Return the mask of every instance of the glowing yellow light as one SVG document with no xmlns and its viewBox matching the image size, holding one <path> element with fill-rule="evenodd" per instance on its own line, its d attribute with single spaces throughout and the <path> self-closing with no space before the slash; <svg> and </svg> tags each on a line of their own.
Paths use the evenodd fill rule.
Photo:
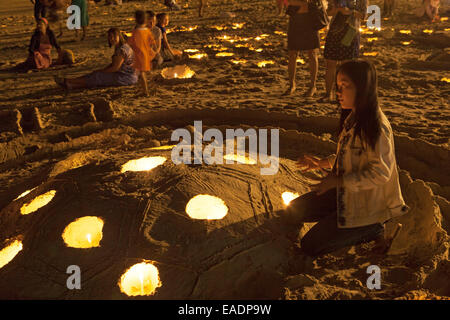
<svg viewBox="0 0 450 320">
<path fill-rule="evenodd" d="M 285 32 L 281 31 L 274 31 L 274 33 L 278 35 L 287 36 L 287 34 Z"/>
<path fill-rule="evenodd" d="M 187 66 L 185 65 L 176 65 L 178 66 L 164 68 L 161 72 L 161 76 L 162 75 L 164 79 L 169 79 L 182 78 L 180 79 L 190 78 L 194 76 L 195 72 Z"/>
<path fill-rule="evenodd" d="M 121 277 L 118 284 L 121 291 L 122 292 L 129 296 L 140 296 L 153 295 L 156 291 L 157 288 L 163 286 L 159 278 L 159 273 L 157 268 L 152 264 L 148 262 L 143 262 L 134 265 L 127 270 Z"/>
<path fill-rule="evenodd" d="M 257 41 L 258 41 L 262 40 L 262 37 L 258 36 L 253 39 Z"/>
<path fill-rule="evenodd" d="M 99 247 L 103 235 L 102 231 L 104 223 L 102 219 L 94 216 L 86 216 L 76 220 L 72 222 L 65 228 L 63 232 L 62 237 L 65 243 L 68 247 L 79 248 L 86 248 Z"/>
<path fill-rule="evenodd" d="M 231 60 L 232 63 L 237 64 L 246 64 L 247 62 L 247 60 L 243 59 L 235 59 Z"/>
<path fill-rule="evenodd" d="M 261 61 L 257 63 L 258 67 L 260 67 L 261 68 L 267 66 L 265 65 L 270 65 L 274 64 L 274 61 L 269 60 L 267 61 Z"/>
<path fill-rule="evenodd" d="M 11 261 L 12 261 L 17 254 L 23 249 L 23 245 L 21 241 L 17 240 L 16 240 L 1 250 L 0 251 L 0 269 L 6 265 Z"/>
<path fill-rule="evenodd" d="M 367 56 L 377 56 L 378 54 L 378 52 L 366 52 L 362 55 Z"/>
<path fill-rule="evenodd" d="M 402 34 L 411 34 L 411 30 L 400 30 L 399 32 Z"/>
<path fill-rule="evenodd" d="M 206 58 L 207 56 L 207 54 L 205 53 L 197 53 L 199 54 L 189 55 L 189 58 L 194 59 L 199 59 Z"/>
<path fill-rule="evenodd" d="M 186 212 L 190 218 L 195 219 L 204 219 L 208 220 L 221 219 L 228 213 L 228 208 L 223 200 L 217 197 L 205 194 L 197 195 L 190 199 L 186 206 Z"/>
<path fill-rule="evenodd" d="M 189 53 L 195 53 L 200 51 L 197 49 L 186 49 L 182 51 Z"/>
<path fill-rule="evenodd" d="M 196 30 L 199 27 L 197 26 L 188 26 L 190 27 L 181 26 L 179 29 L 180 32 L 185 32 L 190 31 L 188 32 Z"/>
<path fill-rule="evenodd" d="M 44 194 L 40 195 L 29 202 L 23 205 L 20 210 L 22 215 L 26 215 L 34 212 L 48 204 L 54 197 L 56 193 L 56 190 L 51 190 Z"/>
<path fill-rule="evenodd" d="M 450 83 L 450 78 L 447 78 L 445 77 L 440 80 L 444 82 Z"/>
<path fill-rule="evenodd" d="M 282 198 L 285 205 L 289 205 L 291 201 L 299 197 L 299 195 L 298 193 L 288 192 L 283 192 L 282 194 Z"/>
<path fill-rule="evenodd" d="M 296 62 L 301 64 L 305 64 L 305 63 L 304 59 L 300 58 L 297 58 Z"/>
<path fill-rule="evenodd" d="M 220 52 L 216 54 L 216 57 L 227 57 L 235 55 L 233 54 L 235 53 L 227 52 Z"/>
<path fill-rule="evenodd" d="M 230 160 L 235 161 L 242 164 L 249 164 L 253 165 L 257 163 L 255 160 L 249 157 L 235 154 L 228 154 L 224 156 L 225 161 L 226 160 Z"/>
<path fill-rule="evenodd" d="M 423 30 L 424 33 L 430 34 L 434 32 L 435 31 L 428 29 Z"/>
<path fill-rule="evenodd" d="M 126 32 L 124 32 L 125 36 L 130 37 L 132 36 L 132 33 Z"/>
<path fill-rule="evenodd" d="M 261 52 L 264 50 L 261 48 L 256 49 L 252 47 L 251 47 L 248 49 L 256 52 Z"/>
<path fill-rule="evenodd" d="M 245 23 L 234 23 L 232 29 L 239 29 L 243 28 L 244 24 Z"/>
<path fill-rule="evenodd" d="M 448 17 L 441 17 L 440 21 L 442 22 L 447 21 L 448 21 Z"/>
<path fill-rule="evenodd" d="M 176 145 L 166 145 L 165 146 L 153 147 L 149 149 L 151 150 L 169 150 L 173 149 Z"/>
<path fill-rule="evenodd" d="M 225 26 L 212 26 L 213 29 L 215 29 L 219 31 L 225 30 L 228 28 Z"/>
<path fill-rule="evenodd" d="M 368 38 L 367 41 L 370 42 L 376 41 L 379 39 L 376 37 L 372 37 L 374 38 Z"/>
<path fill-rule="evenodd" d="M 122 166 L 121 171 L 123 173 L 129 171 L 148 171 L 158 166 L 163 164 L 166 160 L 166 159 L 167 158 L 158 156 L 156 157 L 144 157 L 139 159 L 131 160 L 126 163 Z"/>
<path fill-rule="evenodd" d="M 271 36 L 268 34 L 264 34 L 260 35 L 261 38 L 265 38 Z"/>
<path fill-rule="evenodd" d="M 244 47 L 248 47 L 252 46 L 248 43 L 244 43 L 246 44 L 236 44 L 235 47 L 237 48 Z"/>
<path fill-rule="evenodd" d="M 14 201 L 24 197 L 30 193 L 38 187 L 35 187 L 35 188 L 28 190 L 19 195 L 15 200 L 14 198 Z"/>
<path fill-rule="evenodd" d="M 227 35 L 221 35 L 223 36 L 218 36 L 217 39 L 223 40 L 227 40 L 231 39 L 231 37 Z"/>
<path fill-rule="evenodd" d="M 443 30 L 447 31 L 450 31 L 450 28 L 446 28 Z"/>
<path fill-rule="evenodd" d="M 401 43 L 406 46 L 411 44 L 413 42 L 411 41 L 405 41 Z"/>
<path fill-rule="evenodd" d="M 125 20 L 129 21 L 133 21 L 136 19 L 132 18 L 128 18 Z M 104 15 L 106 13 L 107 14 L 105 11 Z"/>
</svg>

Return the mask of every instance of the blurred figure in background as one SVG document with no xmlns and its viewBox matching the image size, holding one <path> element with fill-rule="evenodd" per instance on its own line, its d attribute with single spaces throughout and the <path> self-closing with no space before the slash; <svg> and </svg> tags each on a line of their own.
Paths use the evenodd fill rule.
<svg viewBox="0 0 450 320">
<path fill-rule="evenodd" d="M 426 17 L 432 22 L 436 22 L 440 20 L 439 13 L 440 4 L 440 0 L 423 0 L 421 5 L 416 11 L 416 15 L 419 17 Z"/>
<path fill-rule="evenodd" d="M 148 10 L 147 12 L 146 10 L 147 20 L 147 27 L 152 33 L 156 44 L 155 53 L 156 54 L 152 62 L 153 69 L 157 67 L 163 63 L 163 59 L 160 53 L 161 47 L 162 35 L 161 30 L 160 28 L 156 26 L 156 16 L 154 12 L 150 10 Z"/>
<path fill-rule="evenodd" d="M 34 16 L 37 24 L 40 18 L 45 18 L 46 16 L 46 9 L 45 5 L 40 1 L 42 0 L 30 0 L 34 5 Z"/>
<path fill-rule="evenodd" d="M 383 16 L 387 17 L 391 17 L 393 14 L 394 9 L 395 5 L 395 0 L 384 0 L 383 12 Z"/>
<path fill-rule="evenodd" d="M 72 0 L 72 5 L 76 5 L 80 8 L 81 16 L 81 26 L 83 30 L 83 33 L 81 39 L 82 40 L 86 39 L 87 27 L 89 24 L 88 5 L 87 0 Z M 79 35 L 79 31 L 80 30 L 76 29 L 76 36 L 78 40 Z"/>
<path fill-rule="evenodd" d="M 162 57 L 164 61 L 171 61 L 182 56 L 182 52 L 180 51 L 172 48 L 168 42 L 166 28 L 169 23 L 169 15 L 166 13 L 160 13 L 156 15 L 157 22 L 157 26 L 161 31 L 162 35 L 161 48 L 160 52 Z"/>
</svg>

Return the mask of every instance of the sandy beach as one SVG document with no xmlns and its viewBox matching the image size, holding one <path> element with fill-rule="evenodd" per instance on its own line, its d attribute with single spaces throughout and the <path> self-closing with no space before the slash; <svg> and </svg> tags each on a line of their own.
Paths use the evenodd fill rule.
<svg viewBox="0 0 450 320">
<path fill-rule="evenodd" d="M 45 70 L 16 73 L 10 69 L 26 59 L 29 41 L 35 26 L 32 4 L 26 0 L 16 0 L 13 5 L 0 2 L 0 187 L 0 249 L 15 240 L 21 239 L 24 247 L 15 258 L 0 270 L 0 299 L 450 299 L 449 233 L 450 229 L 450 25 L 447 8 L 442 8 L 440 21 L 432 24 L 420 21 L 412 13 L 419 1 L 400 0 L 394 17 L 382 20 L 381 30 L 362 29 L 362 57 L 374 62 L 378 72 L 380 106 L 393 126 L 403 197 L 412 211 L 396 220 L 404 226 L 386 256 L 372 253 L 373 243 L 347 248 L 314 259 L 298 254 L 298 244 L 287 237 L 278 218 L 285 206 L 281 194 L 288 191 L 304 194 L 324 173 L 318 172 L 302 174 L 295 167 L 295 160 L 304 153 L 326 156 L 336 151 L 338 105 L 316 102 L 325 91 L 323 47 L 319 59 L 318 94 L 312 98 L 302 97 L 310 82 L 306 55 L 298 60 L 296 92 L 290 96 L 281 96 L 288 86 L 286 49 L 288 16 L 276 16 L 275 1 L 246 1 L 224 0 L 210 1 L 203 18 L 198 18 L 198 2 L 181 0 L 182 11 L 170 11 L 159 1 L 132 1 L 115 7 L 89 2 L 90 23 L 87 39 L 75 42 L 75 32 L 65 29 L 59 45 L 75 53 L 76 63 L 72 66 L 56 66 Z M 106 41 L 106 31 L 113 26 L 130 33 L 134 26 L 134 11 L 140 9 L 170 13 L 168 38 L 174 48 L 184 51 L 183 59 L 165 66 L 186 65 L 196 73 L 192 78 L 167 80 L 160 75 L 161 69 L 152 71 L 151 87 L 157 91 L 150 97 L 140 96 L 136 86 L 65 91 L 54 84 L 54 76 L 75 77 L 107 65 L 113 52 Z M 217 128 L 223 132 L 228 128 L 276 128 L 280 130 L 280 167 L 277 176 L 260 176 L 260 165 L 175 165 L 170 161 L 171 151 L 153 148 L 175 143 L 169 140 L 174 129 L 185 128 L 192 132 L 195 120 L 202 120 L 204 128 Z M 67 224 L 83 216 L 99 216 L 105 222 L 100 246 L 87 250 L 69 248 L 60 238 Z M 143 260 L 152 261 L 159 271 L 160 286 L 151 294 L 129 298 L 117 283 L 125 269 Z M 186 204 L 193 196 L 204 193 L 219 196 L 228 206 L 228 214 L 220 220 L 191 220 L 185 213 Z M 160 156 L 169 160 L 149 172 L 119 172 L 126 161 L 147 156 Z M 84 271 L 83 290 L 67 291 L 65 269 L 75 260 Z M 23 206 L 51 189 L 57 193 L 48 205 L 29 215 L 18 214 Z M 383 281 L 381 290 L 368 290 L 366 267 L 380 265 Z M 312 227 L 304 224 L 300 236 Z M 383 1 L 369 1 L 381 7 Z M 25 190 L 31 193 L 17 199 Z M 198 60 L 194 55 L 207 54 Z M 228 51 L 228 56 L 216 55 Z"/>
</svg>

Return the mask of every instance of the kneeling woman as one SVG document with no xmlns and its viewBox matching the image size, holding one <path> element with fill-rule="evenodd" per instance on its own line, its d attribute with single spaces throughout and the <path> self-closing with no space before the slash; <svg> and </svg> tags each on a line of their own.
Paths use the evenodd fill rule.
<svg viewBox="0 0 450 320">
<path fill-rule="evenodd" d="M 408 209 L 402 197 L 395 155 L 393 134 L 389 121 L 378 106 L 377 91 L 377 80 L 375 68 L 371 63 L 364 61 L 351 61 L 342 64 L 337 73 L 337 97 L 342 109 L 341 118 L 341 126 L 336 155 L 320 160 L 307 156 L 300 159 L 298 165 L 306 170 L 333 167 L 326 178 L 312 188 L 313 192 L 308 193 L 292 201 L 285 213 L 290 224 L 297 225 L 306 222 L 317 222 L 301 240 L 301 248 L 307 255 L 315 256 L 331 252 L 341 248 L 381 238 L 384 234 L 384 223 L 393 218 L 406 213 Z"/>
<path fill-rule="evenodd" d="M 105 68 L 81 77 L 72 79 L 60 78 L 55 78 L 56 83 L 68 89 L 100 87 L 117 86 L 124 86 L 136 84 L 138 80 L 138 75 L 133 67 L 134 61 L 134 52 L 124 39 L 119 29 L 115 28 L 108 29 L 108 42 L 110 47 L 114 46 L 115 50 L 112 59 L 112 63 Z"/>
</svg>

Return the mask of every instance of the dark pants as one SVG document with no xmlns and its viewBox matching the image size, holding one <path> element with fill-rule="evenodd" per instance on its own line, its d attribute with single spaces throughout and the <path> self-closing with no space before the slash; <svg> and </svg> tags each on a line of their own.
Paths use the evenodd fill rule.
<svg viewBox="0 0 450 320">
<path fill-rule="evenodd" d="M 35 1 L 34 10 L 34 15 L 36 22 L 42 17 L 45 18 L 46 16 L 46 7 L 39 1 L 41 0 L 37 0 Z"/>
<path fill-rule="evenodd" d="M 293 226 L 299 227 L 303 222 L 317 222 L 307 233 L 301 240 L 301 247 L 304 252 L 311 256 L 316 256 L 326 254 L 342 248 L 362 243 L 371 241 L 381 236 L 384 232 L 384 228 L 382 224 L 373 224 L 368 226 L 352 228 L 337 228 L 337 214 L 336 189 L 333 189 L 319 196 L 314 192 L 307 193 L 297 198 L 291 202 L 286 210 L 285 215 L 286 222 Z"/>
</svg>

